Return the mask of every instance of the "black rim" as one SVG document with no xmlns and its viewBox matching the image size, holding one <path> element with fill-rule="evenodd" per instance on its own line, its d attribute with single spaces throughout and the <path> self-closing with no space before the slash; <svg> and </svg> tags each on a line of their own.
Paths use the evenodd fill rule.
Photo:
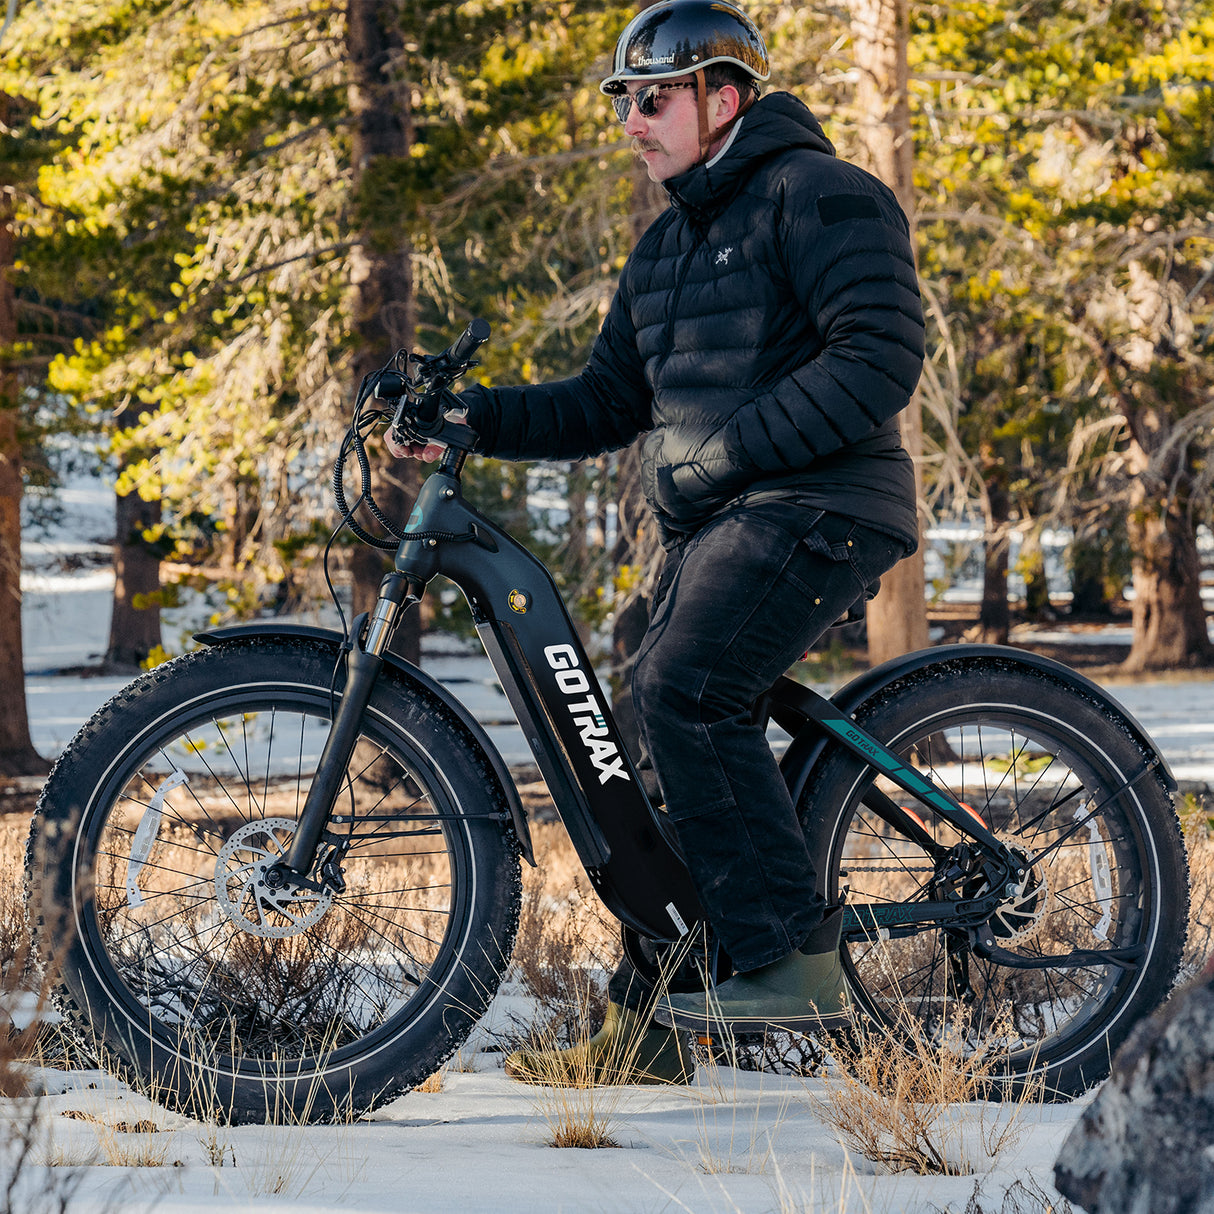
<svg viewBox="0 0 1214 1214">
<path fill-rule="evenodd" d="M 390 724 L 369 714 L 338 817 L 332 831 L 351 840 L 343 861 L 345 892 L 294 900 L 284 910 L 258 905 L 249 888 L 250 868 L 284 844 L 307 789 L 308 770 L 328 730 L 328 695 L 303 686 L 260 693 L 221 691 L 198 702 L 184 726 L 176 715 L 135 743 L 88 811 L 78 863 L 95 875 L 95 897 L 78 917 L 94 969 L 127 1018 L 118 1031 L 152 1039 L 153 1047 L 191 1057 L 209 1070 L 267 1076 L 332 1069 L 394 1037 L 420 1016 L 458 956 L 452 929 L 463 924 L 472 881 L 465 826 L 451 820 L 457 808 L 426 757 Z M 162 814 L 151 851 L 131 869 L 132 844 L 159 802 Z M 172 787 L 179 771 L 189 780 Z"/>
<path fill-rule="evenodd" d="M 1060 722 L 1011 707 L 969 707 L 938 715 L 908 730 L 890 747 L 972 807 L 1004 841 L 1028 854 L 1046 853 L 1023 890 L 992 921 L 997 944 L 1023 957 L 1049 959 L 1077 949 L 1126 948 L 1143 944 L 1150 935 L 1155 899 L 1153 870 L 1131 793 L 1123 793 L 1090 818 L 1089 814 L 1125 783 L 1095 749 Z M 996 1040 L 1009 1071 L 1040 1070 L 1092 1042 L 1115 1017 L 1138 973 L 1111 965 L 1012 969 L 974 955 L 961 938 L 935 928 L 887 940 L 851 942 L 844 955 L 853 986 L 869 1014 L 895 1028 L 909 1015 L 911 1031 L 954 1038 L 960 1025 L 973 1047 Z M 853 788 L 845 824 L 833 844 L 830 880 L 835 896 L 847 885 L 850 904 L 930 901 L 937 864 L 923 850 L 893 836 L 883 822 L 859 802 L 866 784 Z M 956 832 L 913 804 L 945 850 L 962 841 Z"/>
</svg>

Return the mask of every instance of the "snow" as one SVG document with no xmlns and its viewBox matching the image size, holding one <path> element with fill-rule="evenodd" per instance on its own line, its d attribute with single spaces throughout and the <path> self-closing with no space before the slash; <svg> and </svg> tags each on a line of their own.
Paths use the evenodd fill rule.
<svg viewBox="0 0 1214 1214">
<path fill-rule="evenodd" d="M 97 1152 L 98 1125 L 61 1116 L 72 1109 L 111 1125 L 151 1120 L 162 1133 L 102 1135 L 102 1150 L 109 1153 L 156 1148 L 166 1161 L 159 1167 L 88 1166 L 74 1209 L 99 1208 L 113 1199 L 154 1203 L 156 1210 L 177 1214 L 213 1209 L 217 1199 L 234 1210 L 314 1212 L 418 1212 L 482 1210 L 503 1214 L 566 1211 L 839 1211 L 889 1214 L 962 1210 L 977 1184 L 996 1210 L 1007 1187 L 1028 1175 L 1046 1189 L 1058 1143 L 1078 1114 L 1078 1106 L 1031 1106 L 1021 1111 L 1024 1132 L 1018 1144 L 971 1176 L 947 1177 L 881 1174 L 867 1159 L 849 1155 L 814 1111 L 813 1099 L 824 1095 L 825 1081 L 702 1068 L 691 1087 L 599 1089 L 593 1093 L 564 1093 L 573 1101 L 593 1099 L 617 1148 L 559 1150 L 546 1145 L 553 1090 L 513 1083 L 483 1054 L 475 1072 L 447 1072 L 439 1093 L 410 1092 L 362 1122 L 334 1127 L 205 1126 L 168 1114 L 99 1072 L 44 1072 L 51 1093 L 40 1101 L 53 1122 L 55 1148 L 68 1163 Z M 963 1128 L 958 1137 L 980 1161 L 984 1155 Z M 0 1114 L 16 1112 L 15 1102 L 4 1101 Z M 223 1167 L 207 1162 L 222 1155 Z"/>
<path fill-rule="evenodd" d="M 949 1178 L 883 1174 L 860 1155 L 849 1155 L 813 1108 L 829 1082 L 702 1067 L 692 1087 L 597 1089 L 596 1108 L 607 1115 L 618 1149 L 556 1149 L 545 1145 L 552 1090 L 521 1085 L 503 1075 L 499 1054 L 464 1048 L 437 1093 L 411 1092 L 362 1122 L 334 1127 L 219 1127 L 186 1121 L 155 1107 L 99 1071 L 39 1071 L 45 1093 L 38 1103 L 58 1159 L 81 1166 L 72 1209 L 99 1210 L 138 1204 L 169 1214 L 212 1211 L 218 1202 L 231 1209 L 311 1214 L 457 1211 L 635 1211 L 754 1212 L 804 1210 L 889 1214 L 962 1210 L 979 1184 L 983 1209 L 997 1210 L 1012 1183 L 1028 1178 L 1052 1196 L 1052 1160 L 1084 1104 L 1029 1105 L 1020 1111 L 1022 1139 L 972 1176 Z M 58 673 L 94 662 L 106 641 L 112 579 L 98 516 L 110 500 L 103 486 L 73 485 L 67 516 L 54 533 L 27 546 L 24 611 L 28 703 L 35 743 L 44 755 L 58 754 L 82 722 L 127 680 Z M 1159 742 L 1179 778 L 1200 784 L 1214 782 L 1214 680 L 1199 679 L 1122 684 L 1110 689 Z M 511 764 L 531 759 L 485 659 L 428 650 L 425 665 L 468 703 Z M 64 1179 L 67 1170 L 35 1168 L 24 1180 L 39 1190 Z M 111 1127 L 146 1118 L 163 1128 L 161 1134 L 121 1134 Z M 19 1125 L 28 1112 L 24 1102 L 0 1099 L 0 1117 Z M 162 1166 L 130 1166 L 136 1149 L 161 1147 Z M 975 1105 L 957 1110 L 963 1129 L 991 1110 Z M 166 626 L 166 639 L 189 629 L 184 614 Z M 503 995 L 488 1016 L 503 1019 Z M 76 558 L 75 571 L 61 568 L 65 554 Z M 94 1121 L 61 1116 L 72 1109 Z M 25 1208 L 40 1208 L 28 1193 Z"/>
</svg>

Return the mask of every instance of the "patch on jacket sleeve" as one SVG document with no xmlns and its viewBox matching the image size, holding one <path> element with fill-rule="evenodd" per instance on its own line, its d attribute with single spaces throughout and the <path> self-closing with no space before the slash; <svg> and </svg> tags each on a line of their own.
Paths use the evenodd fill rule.
<svg viewBox="0 0 1214 1214">
<path fill-rule="evenodd" d="M 848 219 L 877 219 L 881 217 L 879 208 L 875 199 L 869 195 L 839 194 L 819 198 L 817 204 L 821 221 L 825 227 Z"/>
</svg>

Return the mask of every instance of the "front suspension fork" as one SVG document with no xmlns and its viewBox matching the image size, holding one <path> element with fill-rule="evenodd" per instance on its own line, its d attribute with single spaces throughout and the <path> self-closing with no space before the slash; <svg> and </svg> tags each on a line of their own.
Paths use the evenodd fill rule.
<svg viewBox="0 0 1214 1214">
<path fill-rule="evenodd" d="M 376 605 L 366 627 L 365 642 L 360 635 L 361 629 L 355 629 L 352 651 L 347 663 L 347 681 L 290 846 L 282 862 L 274 867 L 285 877 L 306 878 L 315 863 L 319 844 L 347 772 L 367 707 L 384 662 L 384 657 L 397 623 L 408 609 L 419 601 L 425 587 L 416 580 L 397 571 L 387 575 L 381 584 Z"/>
</svg>

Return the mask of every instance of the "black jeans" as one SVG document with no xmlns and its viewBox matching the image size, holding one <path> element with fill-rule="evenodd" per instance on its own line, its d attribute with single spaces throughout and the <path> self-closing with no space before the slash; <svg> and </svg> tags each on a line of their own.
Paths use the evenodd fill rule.
<svg viewBox="0 0 1214 1214">
<path fill-rule="evenodd" d="M 739 970 L 752 970 L 793 952 L 822 920 L 825 906 L 802 827 L 764 733 L 750 715 L 755 700 L 906 551 L 901 541 L 845 518 L 783 501 L 739 508 L 720 516 L 668 554 L 649 628 L 635 663 L 632 690 L 643 745 L 656 771 L 664 800 L 703 906 L 717 936 Z M 611 997 L 635 1007 L 642 997 L 627 962 L 612 980 Z"/>
</svg>

